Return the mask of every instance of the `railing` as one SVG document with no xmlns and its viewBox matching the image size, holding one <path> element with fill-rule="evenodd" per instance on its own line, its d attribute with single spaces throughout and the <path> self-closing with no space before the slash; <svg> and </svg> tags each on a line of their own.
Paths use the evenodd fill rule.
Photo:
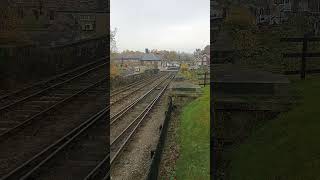
<svg viewBox="0 0 320 180">
<path fill-rule="evenodd" d="M 283 57 L 286 58 L 301 58 L 301 65 L 300 70 L 288 71 L 287 71 L 283 74 L 300 74 L 301 79 L 305 79 L 306 73 L 319 73 L 320 71 L 320 69 L 318 69 L 306 70 L 306 63 L 307 57 L 320 57 L 320 53 L 318 52 L 310 53 L 306 52 L 308 51 L 308 42 L 318 42 L 320 41 L 320 37 L 310 37 L 306 34 L 303 38 L 282 38 L 281 41 L 284 42 L 303 42 L 302 53 L 287 53 L 283 54 Z"/>
</svg>

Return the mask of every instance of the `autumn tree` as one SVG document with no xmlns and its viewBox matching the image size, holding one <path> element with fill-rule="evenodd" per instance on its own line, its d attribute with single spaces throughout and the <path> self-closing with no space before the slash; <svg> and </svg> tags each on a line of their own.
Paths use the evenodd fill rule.
<svg viewBox="0 0 320 180">
<path fill-rule="evenodd" d="M 111 78 L 113 78 L 119 76 L 120 74 L 119 70 L 116 64 L 115 63 L 111 63 L 110 68 L 110 74 Z"/>
</svg>

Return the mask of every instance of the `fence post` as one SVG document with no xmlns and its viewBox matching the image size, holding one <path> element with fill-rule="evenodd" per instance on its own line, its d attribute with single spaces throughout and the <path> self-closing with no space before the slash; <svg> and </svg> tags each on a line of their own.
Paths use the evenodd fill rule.
<svg viewBox="0 0 320 180">
<path fill-rule="evenodd" d="M 305 79 L 306 71 L 306 61 L 307 45 L 308 41 L 307 36 L 307 34 L 305 34 L 303 40 L 302 58 L 301 65 L 301 79 L 305 80 L 303 79 Z"/>
<path fill-rule="evenodd" d="M 206 85 L 206 76 L 207 78 L 206 74 L 207 75 L 205 70 L 204 77 L 204 88 Z"/>
</svg>

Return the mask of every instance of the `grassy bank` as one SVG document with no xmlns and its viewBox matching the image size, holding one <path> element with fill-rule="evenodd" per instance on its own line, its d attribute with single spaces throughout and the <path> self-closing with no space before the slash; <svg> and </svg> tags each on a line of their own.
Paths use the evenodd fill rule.
<svg viewBox="0 0 320 180">
<path fill-rule="evenodd" d="M 320 179 L 320 145 L 319 141 L 320 133 L 320 111 L 319 107 L 320 97 L 318 93 L 320 92 L 320 77 L 314 77 L 305 81 L 294 81 L 292 85 L 300 94 L 302 103 L 288 112 L 281 115 L 276 119 L 268 122 L 263 126 L 255 131 L 247 141 L 235 149 L 231 154 L 231 158 L 230 179 L 243 180 L 262 180 L 266 179 L 297 180 L 299 179 L 308 180 Z"/>
<path fill-rule="evenodd" d="M 207 87 L 202 90 L 204 90 L 204 94 L 184 107 L 180 119 L 180 126 L 178 132 L 179 137 L 178 141 L 180 149 L 180 156 L 177 162 L 176 169 L 176 173 L 177 179 L 210 179 L 210 91 L 210 87 Z"/>
</svg>

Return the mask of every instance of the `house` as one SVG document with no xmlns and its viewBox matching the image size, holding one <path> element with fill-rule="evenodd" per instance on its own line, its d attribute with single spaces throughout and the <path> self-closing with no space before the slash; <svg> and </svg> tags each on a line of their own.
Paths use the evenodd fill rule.
<svg viewBox="0 0 320 180">
<path fill-rule="evenodd" d="M 320 35 L 320 0 L 307 0 L 309 1 L 303 0 L 258 0 L 256 3 L 255 8 L 251 8 L 252 12 L 256 15 L 256 24 L 263 24 L 268 25 L 277 24 L 281 24 L 288 21 L 290 17 L 305 15 L 312 18 L 313 28 L 312 30 L 314 35 Z"/>
<path fill-rule="evenodd" d="M 66 42 L 80 40 L 78 39 L 90 38 L 96 36 L 101 36 L 109 34 L 108 24 L 109 14 L 107 11 L 109 5 L 108 1 L 102 0 L 66 0 L 62 1 L 50 0 L 10 0 L 8 3 L 8 7 L 13 8 L 18 21 L 19 21 L 19 31 L 27 37 L 38 44 L 45 45 L 51 45 L 62 44 Z"/>
<path fill-rule="evenodd" d="M 280 24 L 287 21 L 289 17 L 296 15 L 307 14 L 318 14 L 320 9 L 320 1 L 318 0 L 307 0 L 309 1 L 303 0 L 257 0 L 255 4 L 255 6 L 254 10 L 252 10 L 256 17 L 256 23 L 259 24 Z"/>
<path fill-rule="evenodd" d="M 161 61 L 160 57 L 155 55 L 156 54 L 150 53 L 148 49 L 146 49 L 144 54 L 142 56 L 140 62 L 141 60 L 141 65 L 146 66 L 152 69 L 157 69 L 161 67 Z"/>
<path fill-rule="evenodd" d="M 210 56 L 206 54 L 201 55 L 200 57 L 196 58 L 196 66 L 197 68 L 206 67 L 210 66 Z"/>
<path fill-rule="evenodd" d="M 113 59 L 115 60 L 114 62 L 124 68 L 126 68 L 131 69 L 129 68 L 136 69 L 159 69 L 161 66 L 161 58 L 153 53 L 152 53 L 147 49 L 146 48 L 145 53 L 135 53 L 123 55 L 119 55 Z"/>
<path fill-rule="evenodd" d="M 272 0 L 258 0 L 256 3 L 256 7 L 254 11 L 254 13 L 256 17 L 256 24 L 278 24 L 282 23 L 286 19 L 284 15 L 284 9 L 286 9 L 282 7 L 290 8 L 288 1 Z"/>
</svg>

